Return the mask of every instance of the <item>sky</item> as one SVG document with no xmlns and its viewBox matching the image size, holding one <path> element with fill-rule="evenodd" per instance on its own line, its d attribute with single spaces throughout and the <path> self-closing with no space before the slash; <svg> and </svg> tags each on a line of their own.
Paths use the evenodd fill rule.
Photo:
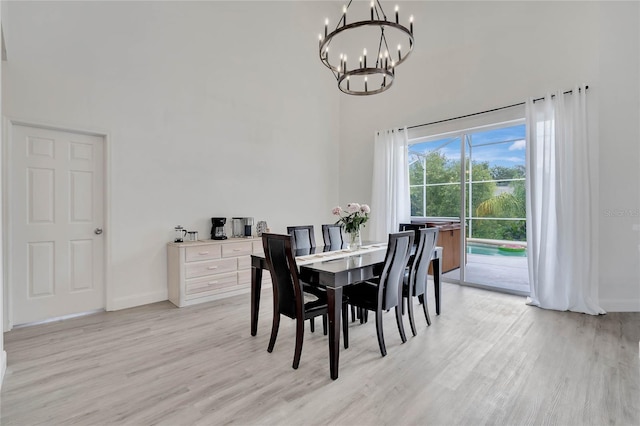
<svg viewBox="0 0 640 426">
<path fill-rule="evenodd" d="M 467 134 L 471 139 L 471 146 L 472 160 L 475 162 L 489 162 L 490 167 L 497 165 L 499 166 L 510 167 L 521 165 L 525 166 L 525 153 L 526 149 L 525 134 L 525 124 L 503 128 L 472 133 Z M 460 138 L 447 138 L 438 140 L 411 145 L 408 151 L 427 153 L 439 148 L 441 153 L 453 160 L 458 160 L 460 156 Z M 507 141 L 506 143 L 490 144 L 494 142 L 502 142 Z"/>
</svg>

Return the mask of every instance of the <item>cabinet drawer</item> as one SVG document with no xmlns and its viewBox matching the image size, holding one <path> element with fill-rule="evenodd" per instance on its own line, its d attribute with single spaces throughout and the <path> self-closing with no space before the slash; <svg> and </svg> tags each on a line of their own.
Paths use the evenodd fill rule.
<svg viewBox="0 0 640 426">
<path fill-rule="evenodd" d="M 237 286 L 238 281 L 237 278 L 236 273 L 230 273 L 201 278 L 189 280 L 186 281 L 185 293 L 188 299 L 207 295 L 203 293 L 218 292 Z"/>
<path fill-rule="evenodd" d="M 238 274 L 238 284 L 244 286 L 250 286 L 251 282 L 251 272 L 250 270 L 246 270 L 244 271 L 240 271 L 236 274 Z"/>
<path fill-rule="evenodd" d="M 238 270 L 243 270 L 250 269 L 251 267 L 251 257 L 249 256 L 242 256 L 238 258 Z"/>
<path fill-rule="evenodd" d="M 200 261 L 202 260 L 219 259 L 221 256 L 221 245 L 218 244 L 214 245 L 202 245 L 190 247 L 186 247 L 185 251 L 186 255 L 186 262 Z"/>
<path fill-rule="evenodd" d="M 252 254 L 252 244 L 250 240 L 246 242 L 241 242 L 237 243 L 225 244 L 222 247 L 222 258 L 233 257 L 244 256 Z"/>
<path fill-rule="evenodd" d="M 237 263 L 236 259 L 219 259 L 221 260 L 216 260 L 197 262 L 190 263 L 185 265 L 185 278 L 192 278 L 235 271 L 237 270 Z"/>
</svg>

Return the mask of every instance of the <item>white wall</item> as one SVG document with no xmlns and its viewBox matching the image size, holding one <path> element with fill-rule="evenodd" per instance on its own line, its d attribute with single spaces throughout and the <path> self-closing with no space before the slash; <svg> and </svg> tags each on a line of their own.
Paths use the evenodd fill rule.
<svg viewBox="0 0 640 426">
<path fill-rule="evenodd" d="M 108 132 L 110 147 L 110 223 L 104 226 L 111 239 L 110 310 L 167 299 L 165 244 L 173 238 L 173 227 L 179 224 L 208 238 L 211 216 L 250 216 L 267 221 L 273 232 L 284 232 L 287 225 L 327 223 L 332 220 L 330 209 L 338 202 L 338 93 L 330 85 L 330 74 L 319 62 L 315 48 L 326 4 L 291 2 L 11 2 L 7 44 L 11 54 L 4 70 L 4 112 L 7 117 L 60 126 Z"/>
<path fill-rule="evenodd" d="M 640 28 L 640 2 L 605 4 L 600 8 L 599 71 L 599 83 L 601 87 L 599 99 L 600 181 L 599 193 L 600 197 L 600 296 L 604 308 L 640 311 L 640 265 L 638 253 L 640 249 L 640 232 L 633 230 L 635 225 L 640 226 Z"/>
<path fill-rule="evenodd" d="M 2 218 L 3 214 L 3 186 L 2 182 L 3 172 L 3 156 L 4 138 L 2 114 L 2 106 L 0 103 L 0 241 L 3 241 L 4 231 L 4 227 Z M 3 271 L 4 259 L 3 244 L 0 244 L 0 334 L 4 329 L 4 275 Z M 4 340 L 3 335 L 0 335 L 0 387 L 1 389 L 6 368 L 6 353 L 4 350 Z M 0 5 L 0 25 L 6 17 L 4 15 L 5 4 L 4 3 Z M 2 97 L 2 64 L 0 64 L 0 100 Z"/>
<path fill-rule="evenodd" d="M 508 105 L 560 89 L 569 89 L 578 83 L 588 83 L 595 137 L 599 145 L 600 185 L 592 190 L 600 199 L 598 216 L 599 238 L 599 271 L 601 304 L 608 310 L 640 310 L 640 267 L 638 263 L 639 232 L 632 231 L 632 225 L 640 222 L 640 218 L 625 213 L 622 217 L 608 217 L 605 210 L 637 210 L 640 206 L 640 132 L 638 126 L 640 92 L 639 79 L 639 2 L 457 2 L 405 2 L 400 4 L 401 12 L 415 15 L 416 47 L 411 58 L 397 69 L 393 88 L 383 94 L 367 97 L 341 97 L 340 201 L 370 200 L 371 188 L 373 134 L 375 130 L 425 123 Z"/>
</svg>

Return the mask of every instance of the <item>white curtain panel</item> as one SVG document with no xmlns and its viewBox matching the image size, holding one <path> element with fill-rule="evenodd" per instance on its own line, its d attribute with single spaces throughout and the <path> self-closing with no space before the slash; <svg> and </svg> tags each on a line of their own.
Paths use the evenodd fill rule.
<svg viewBox="0 0 640 426">
<path fill-rule="evenodd" d="M 548 309 L 579 312 L 595 315 L 605 313 L 598 301 L 597 252 L 594 247 L 597 221 L 593 214 L 594 201 L 590 193 L 597 190 L 597 173 L 587 130 L 586 92 L 583 87 L 575 87 L 571 94 L 555 93 L 535 102 L 530 98 L 526 103 L 527 131 L 527 232 L 529 273 L 531 293 L 526 303 Z"/>
<path fill-rule="evenodd" d="M 408 159 L 408 135 L 407 128 L 378 131 L 375 135 L 372 193 L 370 237 L 376 241 L 387 241 L 389 233 L 398 232 L 399 223 L 410 222 L 410 208 Z"/>
</svg>

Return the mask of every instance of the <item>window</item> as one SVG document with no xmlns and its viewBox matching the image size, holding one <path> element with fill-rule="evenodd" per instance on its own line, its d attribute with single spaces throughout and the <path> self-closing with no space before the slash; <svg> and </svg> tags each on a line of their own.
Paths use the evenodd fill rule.
<svg viewBox="0 0 640 426">
<path fill-rule="evenodd" d="M 410 193 L 411 199 L 411 215 L 423 217 L 451 217 L 458 218 L 460 214 L 460 137 L 442 139 L 410 145 L 409 150 Z"/>
<path fill-rule="evenodd" d="M 473 130 L 415 140 L 409 146 L 409 160 L 411 211 L 412 217 L 447 218 L 463 218 L 461 211 L 462 202 L 461 185 L 464 180 L 464 215 L 467 238 L 516 241 L 526 241 L 525 144 L 525 124 L 521 121 Z M 466 177 L 461 179 L 462 172 Z"/>
</svg>

